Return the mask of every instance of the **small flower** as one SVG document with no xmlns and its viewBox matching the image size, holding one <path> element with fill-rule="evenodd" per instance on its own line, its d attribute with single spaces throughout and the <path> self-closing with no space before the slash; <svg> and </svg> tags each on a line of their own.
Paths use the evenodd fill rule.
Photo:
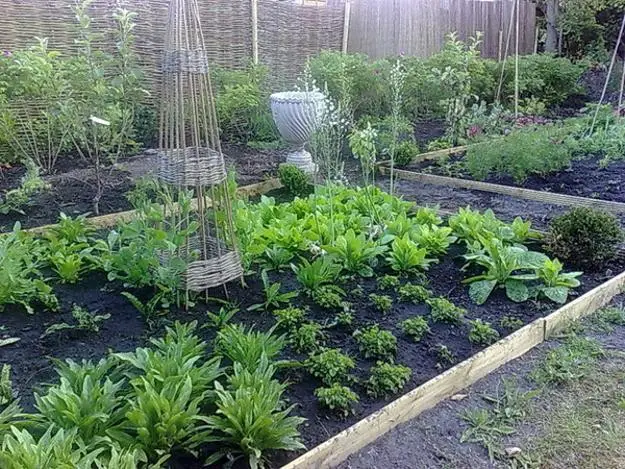
<svg viewBox="0 0 625 469">
<path fill-rule="evenodd" d="M 111 125 L 110 121 L 105 120 L 92 115 L 89 119 L 90 119 L 92 123 L 106 126 L 110 126 Z"/>
<path fill-rule="evenodd" d="M 327 252 L 315 243 L 311 243 L 309 246 L 309 250 L 313 257 L 324 256 L 328 253 Z"/>
<path fill-rule="evenodd" d="M 2 54 L 5 57 L 11 57 L 12 55 L 11 51 L 5 50 L 4 50 Z"/>
</svg>

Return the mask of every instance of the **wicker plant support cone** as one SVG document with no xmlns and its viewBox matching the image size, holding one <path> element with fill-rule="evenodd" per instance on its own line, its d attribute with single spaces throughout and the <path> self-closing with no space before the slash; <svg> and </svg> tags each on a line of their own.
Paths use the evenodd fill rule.
<svg viewBox="0 0 625 469">
<path fill-rule="evenodd" d="M 243 272 L 236 246 L 235 232 L 232 216 L 232 204 L 227 187 L 225 166 L 220 141 L 205 43 L 201 28 L 199 10 L 197 0 L 171 0 L 169 6 L 162 69 L 162 88 L 160 108 L 158 175 L 162 181 L 181 191 L 193 189 L 198 201 L 198 210 L 182 214 L 173 210 L 169 211 L 169 221 L 172 226 L 186 226 L 195 221 L 199 227 L 196 233 L 186 240 L 177 255 L 189 261 L 183 278 L 186 291 L 202 292 L 243 276 Z"/>
</svg>

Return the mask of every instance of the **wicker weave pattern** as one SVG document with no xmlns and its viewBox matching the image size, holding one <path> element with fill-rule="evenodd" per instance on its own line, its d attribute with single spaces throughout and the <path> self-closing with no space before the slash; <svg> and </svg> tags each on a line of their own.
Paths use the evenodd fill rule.
<svg viewBox="0 0 625 469">
<path fill-rule="evenodd" d="M 324 49 L 341 49 L 344 8 L 344 0 L 333 0 L 329 6 L 298 5 L 279 0 L 258 0 L 260 61 L 270 67 L 272 89 L 276 90 L 293 85 L 307 58 Z M 69 55 L 76 51 L 75 36 L 76 26 L 70 7 L 75 0 L 0 0 L 0 50 L 11 50 L 28 47 L 35 43 L 34 37 L 48 37 L 50 48 Z M 199 15 L 206 45 L 205 51 L 209 64 L 229 68 L 243 68 L 252 61 L 251 4 L 250 0 L 198 0 Z M 152 93 L 152 102 L 159 103 L 159 86 L 162 69 L 162 48 L 169 0 L 94 0 L 90 10 L 93 20 L 92 27 L 94 31 L 103 33 L 113 27 L 112 13 L 118 4 L 137 13 L 135 30 L 136 42 L 134 47 Z M 109 34 L 103 34 L 97 45 L 108 51 L 114 51 L 115 39 Z"/>
<path fill-rule="evenodd" d="M 204 186 L 210 186 L 219 184 L 225 181 L 226 174 L 223 156 L 221 153 L 209 148 L 193 147 L 188 147 L 183 150 L 175 149 L 164 151 L 159 154 L 158 165 L 158 177 L 162 180 L 170 184 L 183 187 Z"/>
<path fill-rule="evenodd" d="M 191 291 L 201 292 L 213 287 L 225 284 L 242 276 L 242 271 L 240 258 L 237 252 L 230 251 L 220 256 L 204 260 L 195 261 L 190 263 L 185 276 L 186 288 Z"/>
</svg>

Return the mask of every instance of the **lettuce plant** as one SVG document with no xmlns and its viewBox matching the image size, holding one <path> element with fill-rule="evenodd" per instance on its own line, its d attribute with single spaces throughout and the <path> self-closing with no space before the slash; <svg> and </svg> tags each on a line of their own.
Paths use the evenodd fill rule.
<svg viewBox="0 0 625 469">
<path fill-rule="evenodd" d="M 217 411 L 215 415 L 206 418 L 205 429 L 214 434 L 203 441 L 215 441 L 227 447 L 212 455 L 206 464 L 215 462 L 230 453 L 239 454 L 247 458 L 249 466 L 253 469 L 264 467 L 264 460 L 267 451 L 280 449 L 292 451 L 305 448 L 299 440 L 298 426 L 306 419 L 290 415 L 295 405 L 286 407 L 282 396 L 287 386 L 272 378 L 275 369 L 264 357 L 253 371 L 235 363 L 233 376 L 230 380 L 229 386 L 225 387 L 218 382 L 215 383 L 217 398 Z"/>
<path fill-rule="evenodd" d="M 270 360 L 276 359 L 286 344 L 286 337 L 283 335 L 278 336 L 274 334 L 275 326 L 266 332 L 256 331 L 251 327 L 248 329 L 241 325 L 228 325 L 217 333 L 215 352 L 229 359 L 234 363 L 238 363 L 249 370 L 254 370 L 260 362 L 262 357 L 265 356 Z"/>
<path fill-rule="evenodd" d="M 494 238 L 489 240 L 482 238 L 483 248 L 476 246 L 465 257 L 471 264 L 475 264 L 484 268 L 486 272 L 466 279 L 462 282 L 470 284 L 469 295 L 476 304 L 484 304 L 490 295 L 496 287 L 505 288 L 506 294 L 512 301 L 519 302 L 526 301 L 530 296 L 530 291 L 528 283 L 537 279 L 535 270 L 548 259 L 544 254 L 533 252 L 519 246 L 506 246 L 499 240 Z"/>
<path fill-rule="evenodd" d="M 538 287 L 539 293 L 549 299 L 557 303 L 561 304 L 565 303 L 568 297 L 570 290 L 579 286 L 581 282 L 577 279 L 582 275 L 582 272 L 574 272 L 566 273 L 562 272 L 563 266 L 561 262 L 557 259 L 552 260 L 548 259 L 535 271 L 538 279 L 544 284 Z"/>
<path fill-rule="evenodd" d="M 448 227 L 443 227 L 424 225 L 422 225 L 417 227 L 412 237 L 419 247 L 424 248 L 430 253 L 437 255 L 441 255 L 446 253 L 450 245 L 454 243 L 457 239 L 457 237 L 451 235 L 452 229 Z"/>
<path fill-rule="evenodd" d="M 51 425 L 70 431 L 75 431 L 76 435 L 89 442 L 97 437 L 106 437 L 111 431 L 120 430 L 128 404 L 125 386 L 126 382 L 120 374 L 115 372 L 113 360 L 102 360 L 97 363 L 86 361 L 79 363 L 69 360 L 56 363 L 56 371 L 61 382 L 48 387 L 44 394 L 35 394 L 35 403 L 39 414 L 34 417 L 41 427 L 45 428 Z"/>
<path fill-rule="evenodd" d="M 341 269 L 341 265 L 337 264 L 328 256 L 323 256 L 314 260 L 312 263 L 303 258 L 299 266 L 291 265 L 296 275 L 297 279 L 305 290 L 310 294 L 314 292 L 324 285 L 330 284 L 338 279 Z"/>
<path fill-rule="evenodd" d="M 0 237 L 0 312 L 7 305 L 13 304 L 22 306 L 29 313 L 34 313 L 33 303 L 41 303 L 46 309 L 57 310 L 58 302 L 50 286 L 45 282 L 41 270 L 42 246 L 36 239 L 21 231 L 20 223 L 16 223 L 13 231 L 5 236 Z"/>
<path fill-rule="evenodd" d="M 427 270 L 435 260 L 427 257 L 428 253 L 425 248 L 419 248 L 417 244 L 411 240 L 408 233 L 401 238 L 395 238 L 391 245 L 391 250 L 387 259 L 392 269 L 397 272 L 403 274 L 409 274 L 419 270 Z"/>
<path fill-rule="evenodd" d="M 373 241 L 367 240 L 364 233 L 357 235 L 351 228 L 343 235 L 338 237 L 333 245 L 324 246 L 324 248 L 348 273 L 359 275 L 363 277 L 372 277 L 374 273 L 373 268 L 377 265 L 379 257 L 386 251 L 386 247 L 378 244 Z"/>
<path fill-rule="evenodd" d="M 44 468 L 76 468 L 91 467 L 99 455 L 106 449 L 102 447 L 91 449 L 76 436 L 76 429 L 70 430 L 61 429 L 50 426 L 41 437 L 37 438 L 29 430 L 12 427 L 9 433 L 4 436 L 0 452 L 0 467 L 5 469 Z"/>
</svg>

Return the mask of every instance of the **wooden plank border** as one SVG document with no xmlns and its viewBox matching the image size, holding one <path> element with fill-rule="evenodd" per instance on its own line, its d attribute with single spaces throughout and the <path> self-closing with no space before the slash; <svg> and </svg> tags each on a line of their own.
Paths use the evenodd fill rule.
<svg viewBox="0 0 625 469">
<path fill-rule="evenodd" d="M 241 187 L 237 189 L 237 195 L 244 197 L 250 197 L 260 195 L 275 189 L 280 189 L 282 186 L 278 178 L 272 178 L 267 180 Z M 120 221 L 130 221 L 136 214 L 136 210 L 130 210 L 128 211 L 119 212 L 88 218 L 88 221 L 97 228 L 108 228 L 113 226 Z M 52 228 L 58 226 L 55 224 L 49 224 L 23 230 L 37 234 L 43 233 Z M 197 208 L 197 201 L 195 198 L 192 202 L 192 208 Z"/>
<path fill-rule="evenodd" d="M 625 285 L 625 271 L 571 302 L 544 318 L 540 318 L 409 392 L 284 466 L 281 469 L 325 469 L 335 467 L 352 455 L 400 424 L 414 418 L 482 378 L 506 363 L 519 357 L 551 337 L 558 331 L 567 326 L 570 322 L 592 314 L 607 304 L 617 295 L 622 292 Z"/>
<path fill-rule="evenodd" d="M 625 287 L 625 271 L 602 284 L 544 318 L 545 322 L 545 340 L 550 338 L 569 327 L 572 323 L 586 316 L 590 315 L 601 308 L 605 306 L 617 295 L 623 292 Z"/>
<path fill-rule="evenodd" d="M 434 175 L 405 170 L 395 169 L 396 177 L 406 180 L 417 181 L 422 183 L 501 194 L 524 199 L 538 201 L 544 203 L 576 207 L 589 207 L 603 210 L 615 213 L 625 213 L 625 203 L 602 200 L 535 190 L 470 180 L 443 176 Z M 378 170 L 384 175 L 388 175 L 390 171 L 386 166 L 380 165 Z"/>
<path fill-rule="evenodd" d="M 413 162 L 418 163 L 418 162 L 436 160 L 441 159 L 447 156 L 465 152 L 467 151 L 469 147 L 476 144 L 472 144 L 463 146 L 453 147 L 445 149 L 436 150 L 420 154 L 416 156 Z M 377 163 L 377 166 L 382 167 L 387 167 L 391 164 L 389 160 L 385 160 Z"/>
</svg>

